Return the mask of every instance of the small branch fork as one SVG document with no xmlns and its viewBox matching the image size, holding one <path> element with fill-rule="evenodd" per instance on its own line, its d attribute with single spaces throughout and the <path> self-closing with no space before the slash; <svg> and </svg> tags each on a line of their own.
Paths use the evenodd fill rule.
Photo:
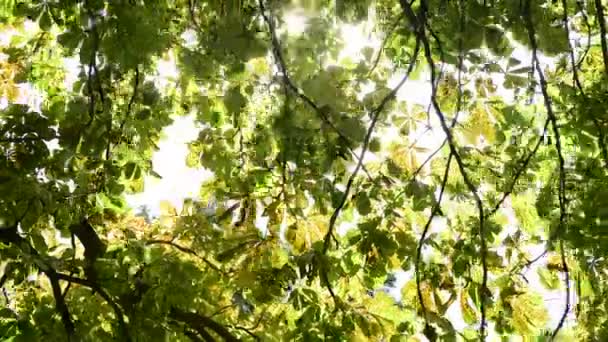
<svg viewBox="0 0 608 342">
<path fill-rule="evenodd" d="M 561 138 L 556 116 L 553 110 L 551 98 L 547 91 L 548 85 L 538 58 L 538 49 L 535 30 L 531 15 L 531 5 L 530 0 L 525 1 L 524 17 L 529 39 L 532 49 L 532 58 L 536 72 L 538 76 L 546 110 L 555 138 L 555 145 L 558 156 L 559 166 L 559 204 L 560 214 L 558 231 L 554 234 L 554 238 L 558 238 L 567 231 L 567 214 L 565 188 L 566 177 L 565 168 L 565 162 L 562 149 Z M 561 260 L 565 276 L 564 282 L 566 289 L 565 307 L 563 313 L 557 326 L 553 332 L 551 339 L 555 338 L 563 326 L 570 309 L 570 276 L 565 254 L 563 239 L 560 239 L 560 248 Z"/>
<path fill-rule="evenodd" d="M 430 43 L 426 35 L 427 25 L 426 13 L 427 13 L 427 4 L 425 0 L 421 0 L 418 14 L 415 14 L 410 4 L 405 0 L 400 0 L 401 7 L 415 33 L 422 42 L 424 49 L 426 60 L 431 70 L 431 102 L 440 121 L 443 130 L 446 135 L 451 154 L 456 161 L 460 172 L 467 187 L 473 196 L 478 211 L 479 225 L 479 233 L 481 244 L 481 256 L 483 272 L 482 279 L 482 291 L 486 291 L 488 276 L 486 236 L 485 238 L 484 221 L 485 217 L 483 204 L 476 187 L 471 180 L 459 153 L 451 131 L 447 124 L 446 119 L 437 101 L 437 84 L 436 80 L 437 76 L 432 54 Z M 486 333 L 486 314 L 485 301 L 483 298 L 480 302 L 481 319 L 480 334 L 481 340 L 485 339 Z"/>
<path fill-rule="evenodd" d="M 586 105 L 588 102 L 588 98 L 584 91 L 578 75 L 578 68 L 574 53 L 574 48 L 571 46 L 569 37 L 570 37 L 568 5 L 567 0 L 562 0 L 563 14 L 563 22 L 568 44 L 569 50 L 570 63 L 572 68 L 572 76 L 574 85 L 579 91 Z M 606 169 L 608 169 L 608 150 L 606 147 L 606 143 L 604 131 L 595 113 L 590 113 L 594 125 L 598 133 L 598 144 Z M 604 21 L 601 4 L 596 1 L 596 5 L 601 32 L 602 50 L 605 67 L 605 72 L 608 76 L 608 55 L 605 38 L 606 34 L 605 25 L 601 25 Z"/>
<path fill-rule="evenodd" d="M 415 269 L 416 285 L 418 298 L 425 321 L 425 332 L 431 329 L 428 319 L 427 309 L 424 300 L 421 287 L 421 275 L 420 268 L 422 249 L 431 224 L 433 219 L 441 210 L 441 204 L 448 178 L 453 155 L 451 152 L 448 158 L 440 188 L 440 192 L 436 203 L 424 227 L 420 238 L 417 247 L 415 263 Z M 451 123 L 450 130 L 454 127 L 457 122 L 458 116 L 462 109 L 463 93 L 462 76 L 462 72 L 464 61 L 463 36 L 465 28 L 465 20 L 462 5 L 463 0 L 459 0 L 458 4 L 460 15 L 460 23 L 458 45 L 459 52 L 458 61 L 458 93 L 456 113 Z M 445 145 L 447 138 L 439 148 L 440 149 Z"/>
<path fill-rule="evenodd" d="M 264 0 L 258 0 L 260 11 L 267 26 L 270 34 L 272 48 L 273 54 L 282 77 L 283 82 L 287 89 L 292 92 L 305 103 L 319 116 L 322 121 L 338 134 L 338 136 L 347 142 L 352 141 L 345 135 L 332 123 L 325 110 L 318 105 L 300 89 L 298 87 L 293 81 L 289 75 L 284 57 L 281 49 L 281 45 L 276 33 L 276 29 L 274 23 L 273 18 L 268 14 L 264 4 Z M 357 159 L 357 155 L 349 145 L 348 148 L 349 152 Z M 364 172 L 365 171 L 371 180 L 371 177 L 363 165 Z"/>
<path fill-rule="evenodd" d="M 0 242 L 12 245 L 18 248 L 23 252 L 33 256 L 38 269 L 46 275 L 51 285 L 54 299 L 56 304 L 56 310 L 60 315 L 65 330 L 68 337 L 68 341 L 77 341 L 73 322 L 66 303 L 59 282 L 61 280 L 85 286 L 98 293 L 113 309 L 118 320 L 119 325 L 124 335 L 125 341 L 130 341 L 127 325 L 124 320 L 124 314 L 120 308 L 107 292 L 96 283 L 89 280 L 75 277 L 57 272 L 49 263 L 45 262 L 33 246 L 25 239 L 17 233 L 17 226 L 0 229 Z"/>
</svg>

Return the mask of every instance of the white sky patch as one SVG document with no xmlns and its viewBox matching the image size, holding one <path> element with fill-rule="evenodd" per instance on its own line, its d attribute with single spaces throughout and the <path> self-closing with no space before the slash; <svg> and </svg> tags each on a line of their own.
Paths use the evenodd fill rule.
<svg viewBox="0 0 608 342">
<path fill-rule="evenodd" d="M 198 39 L 196 31 L 192 30 L 193 29 L 189 29 L 184 31 L 180 37 L 184 40 L 184 46 L 188 48 L 193 48 L 197 45 L 197 41 Z"/>
<path fill-rule="evenodd" d="M 8 29 L 6 28 L 2 30 L 2 34 L 0 34 L 0 46 L 6 46 L 10 44 L 12 37 L 18 34 L 18 31 L 13 28 Z"/>
<path fill-rule="evenodd" d="M 144 205 L 149 209 L 152 216 L 157 216 L 160 212 L 160 200 L 169 200 L 180 213 L 184 198 L 198 199 L 201 183 L 213 176 L 211 171 L 201 168 L 195 169 L 187 167 L 185 162 L 188 151 L 187 142 L 196 139 L 199 129 L 195 126 L 194 117 L 191 115 L 182 117 L 175 117 L 173 124 L 165 128 L 163 132 L 166 138 L 159 142 L 159 151 L 154 153 L 152 162 L 154 170 L 162 176 L 161 180 L 151 177 L 145 177 L 144 192 L 127 196 L 127 200 L 130 206 L 134 208 Z"/>
<path fill-rule="evenodd" d="M 398 91 L 396 97 L 398 101 L 407 101 L 408 103 L 421 105 L 426 108 L 430 102 L 431 87 L 429 78 L 430 74 L 427 72 L 422 72 L 421 75 L 424 76 L 417 80 L 408 79 Z M 387 86 L 392 89 L 402 80 L 405 74 L 402 70 L 392 75 L 387 82 Z"/>
<path fill-rule="evenodd" d="M 78 80 L 81 69 L 81 65 L 78 57 L 67 57 L 63 58 L 63 62 L 65 73 L 64 81 L 64 85 L 67 90 L 72 90 L 74 83 Z"/>
<path fill-rule="evenodd" d="M 269 216 L 263 216 L 264 206 L 262 202 L 262 201 L 257 200 L 259 201 L 256 201 L 256 215 L 254 223 L 254 225 L 260 232 L 262 236 L 262 237 L 266 237 L 269 231 L 268 228 L 269 218 L 270 220 Z"/>
<path fill-rule="evenodd" d="M 23 23 L 24 32 L 29 35 L 31 35 L 37 32 L 39 28 L 39 27 L 36 21 L 31 21 L 33 20 L 26 19 Z"/>
<path fill-rule="evenodd" d="M 20 104 L 28 105 L 29 110 L 41 113 L 41 106 L 44 99 L 44 93 L 33 87 L 31 83 L 21 83 L 17 85 L 19 90 L 19 94 L 17 98 L 13 103 Z"/>
<path fill-rule="evenodd" d="M 277 33 L 280 34 L 286 33 L 290 35 L 301 35 L 308 28 L 308 24 L 309 18 L 308 18 L 303 8 L 295 7 L 290 9 L 286 10 L 282 16 L 285 24 L 280 27 L 277 27 Z"/>
<path fill-rule="evenodd" d="M 154 78 L 155 86 L 162 91 L 166 91 L 169 85 L 173 84 L 177 79 L 179 75 L 179 69 L 178 69 L 173 51 L 170 51 L 165 58 L 159 59 L 157 62 L 157 77 Z"/>
<path fill-rule="evenodd" d="M 378 38 L 368 33 L 368 22 L 362 22 L 358 24 L 342 24 L 339 31 L 343 42 L 344 42 L 344 46 L 338 57 L 338 61 L 342 61 L 344 59 L 348 59 L 353 62 L 357 63 L 364 59 L 364 55 L 362 54 L 362 50 L 367 47 L 371 47 L 376 53 L 382 43 Z"/>
</svg>

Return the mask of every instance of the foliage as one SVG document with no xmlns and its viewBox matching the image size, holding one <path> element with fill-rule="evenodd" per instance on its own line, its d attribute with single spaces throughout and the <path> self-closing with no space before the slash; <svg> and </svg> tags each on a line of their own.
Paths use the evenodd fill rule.
<svg viewBox="0 0 608 342">
<path fill-rule="evenodd" d="M 500 335 L 591 341 L 608 339 L 607 285 L 608 165 L 608 58 L 604 1 L 358 0 L 265 1 L 261 0 L 56 0 L 10 0 L 0 3 L 0 97 L 4 100 L 0 114 L 0 249 L 1 286 L 0 335 L 6 341 L 68 341 L 359 340 L 397 341 L 472 340 Z M 148 222 L 132 213 L 124 196 L 143 191 L 146 177 L 158 177 L 150 162 L 163 132 L 176 116 L 193 114 L 203 129 L 189 145 L 188 166 L 210 169 L 214 176 L 202 185 L 199 198 L 185 201 L 181 213 L 164 201 L 160 217 Z M 363 46 L 355 58 L 340 55 L 349 42 L 340 29 L 366 20 L 383 39 L 379 47 Z M 539 289 L 527 281 L 533 275 L 548 290 L 561 291 L 564 301 L 549 310 L 563 312 L 554 326 Z M 423 104 L 397 91 L 412 84 L 430 89 Z M 296 8 L 309 20 L 303 32 L 295 35 L 288 14 Z M 157 74 L 158 66 L 174 60 L 179 71 L 174 79 Z M 72 83 L 64 61 L 77 61 L 79 74 Z M 440 141 L 435 151 L 417 140 L 420 134 Z M 535 256 L 527 251 L 539 245 L 546 252 Z M 27 98 L 34 93 L 43 94 L 39 104 Z M 396 273 L 407 278 L 403 285 L 396 283 Z M 392 74 L 406 76 L 394 83 Z"/>
</svg>

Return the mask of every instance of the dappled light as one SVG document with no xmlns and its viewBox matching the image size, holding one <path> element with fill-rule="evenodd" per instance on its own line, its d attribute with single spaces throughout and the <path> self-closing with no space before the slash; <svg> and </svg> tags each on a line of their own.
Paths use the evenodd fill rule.
<svg viewBox="0 0 608 342">
<path fill-rule="evenodd" d="M 0 0 L 0 337 L 2 341 L 500 341 L 505 340 L 608 341 L 608 145 L 608 42 L 605 0 L 289 0 L 83 0 L 32 1 Z"/>
</svg>

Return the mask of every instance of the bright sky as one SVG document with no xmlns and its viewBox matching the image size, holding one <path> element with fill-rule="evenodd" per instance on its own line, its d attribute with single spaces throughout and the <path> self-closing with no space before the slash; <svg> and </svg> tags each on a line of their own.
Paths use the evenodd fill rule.
<svg viewBox="0 0 608 342">
<path fill-rule="evenodd" d="M 184 199 L 191 198 L 196 199 L 202 182 L 212 177 L 211 172 L 203 169 L 194 169 L 186 167 L 187 143 L 197 138 L 199 129 L 191 116 L 175 117 L 173 124 L 164 130 L 165 139 L 160 142 L 158 151 L 153 156 L 154 170 L 162 176 L 161 180 L 150 177 L 145 178 L 145 189 L 143 193 L 128 196 L 128 203 L 134 208 L 145 205 L 153 216 L 159 215 L 159 205 L 161 200 L 169 200 L 180 211 Z M 370 30 L 374 20 L 372 14 L 367 22 L 356 25 L 342 25 L 341 30 L 342 38 L 345 44 L 344 50 L 340 53 L 339 59 L 347 58 L 356 61 L 362 58 L 361 50 L 366 47 L 372 47 L 377 52 L 382 39 Z M 548 329 L 556 326 L 563 309 L 564 291 L 547 291 L 540 284 L 536 270 L 547 261 L 542 259 L 524 273 L 530 282 L 530 286 L 543 295 L 551 316 Z M 427 72 L 420 79 L 408 81 L 400 90 L 397 95 L 398 100 L 428 106 L 430 91 Z M 421 127 L 411 134 L 423 137 L 418 140 L 421 147 L 426 147 L 432 151 L 440 144 L 444 136 L 435 116 L 431 111 L 431 129 L 427 132 L 425 127 Z M 162 88 L 174 82 L 179 71 L 172 56 L 160 62 L 155 83 Z M 304 11 L 294 9 L 286 14 L 289 34 L 294 35 L 302 34 L 306 26 L 307 19 Z M 28 85 L 22 85 L 19 102 L 28 104 L 34 108 L 39 108 L 43 96 Z M 77 59 L 65 57 L 64 62 L 67 72 L 65 83 L 70 86 L 77 78 L 80 66 Z M 457 301 L 448 310 L 447 315 L 458 330 L 465 327 Z M 392 295 L 399 299 L 401 286 L 413 276 L 412 270 L 397 272 L 396 288 L 389 290 Z M 512 55 L 526 64 L 530 61 L 530 52 L 519 46 Z M 439 231 L 446 228 L 445 218 L 437 218 L 431 229 Z M 511 207 L 507 206 L 505 210 L 511 227 L 515 227 L 517 223 Z M 389 86 L 394 86 L 402 76 L 402 71 L 394 74 L 389 81 Z M 544 249 L 543 245 L 529 247 L 533 256 L 539 255 Z M 338 228 L 342 232 L 356 226 L 355 222 L 345 222 Z M 195 40 L 194 32 L 187 32 L 183 37 L 189 45 Z M 507 99 L 512 99 L 512 93 L 501 87 L 497 90 Z M 11 36 L 3 34 L 0 38 L 0 45 L 6 44 Z M 264 217 L 257 217 L 256 225 L 263 230 Z M 541 56 L 541 61 L 547 65 L 552 65 L 552 59 Z M 497 85 L 501 84 L 501 74 L 492 75 Z M 0 108 L 6 105 L 6 99 L 0 99 Z M 365 91 L 373 91 L 373 85 L 369 85 Z M 388 134 L 388 139 L 396 139 L 396 135 Z M 32 30 L 31 22 L 26 30 Z M 420 155 L 421 161 L 426 155 Z M 570 319 L 575 319 L 572 313 Z"/>
</svg>

